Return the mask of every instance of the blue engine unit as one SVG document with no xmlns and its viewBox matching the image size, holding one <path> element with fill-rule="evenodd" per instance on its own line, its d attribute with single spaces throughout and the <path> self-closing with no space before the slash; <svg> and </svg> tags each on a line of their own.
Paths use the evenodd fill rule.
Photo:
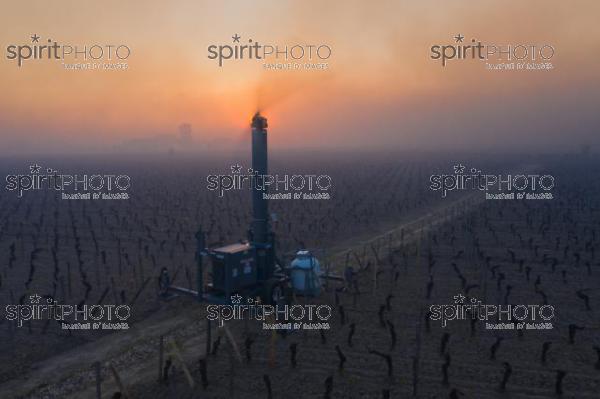
<svg viewBox="0 0 600 399">
<path fill-rule="evenodd" d="M 217 248 L 210 249 L 209 253 L 212 263 L 212 289 L 223 292 L 226 297 L 232 293 L 257 284 L 256 249 L 249 243 L 236 243 Z"/>
</svg>

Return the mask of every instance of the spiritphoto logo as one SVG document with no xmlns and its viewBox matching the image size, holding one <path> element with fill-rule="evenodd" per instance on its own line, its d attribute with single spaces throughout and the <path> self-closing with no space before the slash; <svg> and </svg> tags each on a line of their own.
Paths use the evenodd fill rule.
<svg viewBox="0 0 600 399">
<path fill-rule="evenodd" d="M 537 329 L 544 330 L 553 328 L 552 321 L 555 316 L 555 311 L 553 305 L 523 304 L 512 305 L 510 304 L 503 305 L 499 304 L 484 304 L 478 299 L 471 297 L 470 300 L 462 294 L 453 296 L 454 304 L 435 304 L 430 306 L 429 311 L 430 320 L 441 321 L 441 326 L 446 328 L 448 321 L 461 320 L 486 321 L 486 329 L 494 330 L 517 329 Z"/>
<path fill-rule="evenodd" d="M 480 170 L 476 168 L 467 169 L 463 164 L 453 165 L 454 173 L 450 174 L 434 174 L 430 176 L 430 189 L 436 191 L 442 191 L 442 197 L 446 197 L 449 191 L 464 190 L 478 190 L 486 192 L 486 199 L 552 199 L 554 195 L 550 192 L 554 187 L 554 177 L 549 174 L 540 175 L 536 174 L 485 174 Z M 495 191 L 495 193 L 490 193 L 487 191 Z"/>
<path fill-rule="evenodd" d="M 430 47 L 430 59 L 440 62 L 442 67 L 446 67 L 450 61 L 473 60 L 484 61 L 486 69 L 491 70 L 552 70 L 554 66 L 551 61 L 555 54 L 555 49 L 552 45 L 545 43 L 507 43 L 503 44 L 493 43 L 484 43 L 474 38 L 469 41 L 465 42 L 465 36 L 461 34 L 457 34 L 453 39 L 452 44 L 435 44 Z"/>
<path fill-rule="evenodd" d="M 18 197 L 22 197 L 24 192 L 29 191 L 49 190 L 60 191 L 62 199 L 81 199 L 85 200 L 94 199 L 129 199 L 129 195 L 126 191 L 131 187 L 131 180 L 130 176 L 123 174 L 94 174 L 90 175 L 86 174 L 60 174 L 57 169 L 49 168 L 44 168 L 36 163 L 29 166 L 29 174 L 10 174 L 6 176 L 6 190 L 17 192 Z"/>
<path fill-rule="evenodd" d="M 221 198 L 226 191 L 235 190 L 256 190 L 261 191 L 264 199 L 330 199 L 330 195 L 328 192 L 332 186 L 332 178 L 328 175 L 288 174 L 262 175 L 250 168 L 247 169 L 247 174 L 243 174 L 243 166 L 237 164 L 230 167 L 231 173 L 222 175 L 207 175 L 207 188 L 212 191 L 218 191 Z"/>
<path fill-rule="evenodd" d="M 11 44 L 6 47 L 6 51 L 5 58 L 11 61 L 15 61 L 16 65 L 20 68 L 27 63 L 45 61 L 43 60 L 60 61 L 64 69 L 71 70 L 123 70 L 128 69 L 128 65 L 127 61 L 131 54 L 131 48 L 124 44 L 102 44 L 98 43 L 76 44 L 58 42 L 50 38 L 44 39 L 36 34 L 32 34 L 26 44 Z"/>
<path fill-rule="evenodd" d="M 104 330 L 127 329 L 129 328 L 127 321 L 131 314 L 131 308 L 127 305 L 116 305 L 110 304 L 98 305 L 82 305 L 60 304 L 50 296 L 42 296 L 35 294 L 29 296 L 30 304 L 10 304 L 5 307 L 5 316 L 7 320 L 16 322 L 17 327 L 22 327 L 24 322 L 44 320 L 54 320 L 61 323 L 61 329 L 80 330 Z"/>
<path fill-rule="evenodd" d="M 300 304 L 289 305 L 278 304 L 274 305 L 262 304 L 259 298 L 248 297 L 245 301 L 241 295 L 237 294 L 231 296 L 231 305 L 223 305 L 211 304 L 207 306 L 207 319 L 213 321 L 217 321 L 218 326 L 222 327 L 226 321 L 235 320 L 253 320 L 262 321 L 262 328 L 268 330 L 297 330 L 301 329 L 305 330 L 326 329 L 330 328 L 328 321 L 332 315 L 332 307 L 328 305 Z"/>
<path fill-rule="evenodd" d="M 224 67 L 225 61 L 240 60 L 249 60 L 263 62 L 263 69 L 281 70 L 281 69 L 304 70 L 321 70 L 328 69 L 328 61 L 332 55 L 332 48 L 327 44 L 296 43 L 286 44 L 264 44 L 251 38 L 243 38 L 236 33 L 231 38 L 231 44 L 212 44 L 207 47 L 208 59 L 212 60 L 216 60 L 219 67 Z"/>
</svg>

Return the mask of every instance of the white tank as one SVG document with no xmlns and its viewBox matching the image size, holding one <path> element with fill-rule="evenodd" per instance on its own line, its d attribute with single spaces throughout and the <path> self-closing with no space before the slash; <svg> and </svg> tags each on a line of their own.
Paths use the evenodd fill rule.
<svg viewBox="0 0 600 399">
<path fill-rule="evenodd" d="M 297 252 L 296 257 L 291 263 L 291 282 L 295 292 L 300 294 L 316 296 L 320 294 L 321 284 L 319 276 L 320 274 L 320 265 L 317 259 L 307 250 L 301 250 Z"/>
</svg>

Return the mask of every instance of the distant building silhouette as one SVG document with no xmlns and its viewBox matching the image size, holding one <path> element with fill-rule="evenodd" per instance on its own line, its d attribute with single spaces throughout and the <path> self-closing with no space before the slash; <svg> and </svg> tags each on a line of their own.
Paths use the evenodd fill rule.
<svg viewBox="0 0 600 399">
<path fill-rule="evenodd" d="M 180 138 L 179 136 L 180 143 L 184 146 L 186 146 L 192 143 L 192 128 L 191 124 L 187 123 L 184 123 L 179 126 L 179 130 Z"/>
</svg>

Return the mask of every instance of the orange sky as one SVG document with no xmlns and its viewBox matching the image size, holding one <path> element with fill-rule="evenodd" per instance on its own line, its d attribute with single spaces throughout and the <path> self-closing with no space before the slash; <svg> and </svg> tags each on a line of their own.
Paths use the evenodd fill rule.
<svg viewBox="0 0 600 399">
<path fill-rule="evenodd" d="M 8 147 L 16 142 L 32 148 L 46 142 L 64 143 L 65 147 L 101 149 L 132 139 L 176 133 L 179 123 L 191 123 L 195 140 L 238 140 L 242 135 L 253 112 L 260 106 L 269 118 L 274 146 L 323 146 L 425 148 L 481 147 L 541 141 L 558 146 L 576 136 L 585 141 L 598 136 L 597 106 L 600 95 L 598 68 L 600 59 L 600 4 L 595 1 L 403 1 L 222 1 L 55 1 L 9 2 L 0 17 L 2 95 L 0 99 L 0 137 Z M 454 62 L 443 68 L 428 57 L 432 44 L 450 44 L 457 33 L 489 43 L 548 43 L 556 47 L 553 72 L 486 71 L 478 61 Z M 231 36 L 235 34 L 267 44 L 327 44 L 334 50 L 327 71 L 263 71 L 258 61 L 229 61 L 221 68 L 206 56 L 210 44 L 232 44 Z M 70 44 L 127 44 L 132 50 L 127 71 L 64 71 L 57 61 L 26 61 L 22 68 L 6 58 L 6 46 L 31 44 L 32 34 Z"/>
</svg>

